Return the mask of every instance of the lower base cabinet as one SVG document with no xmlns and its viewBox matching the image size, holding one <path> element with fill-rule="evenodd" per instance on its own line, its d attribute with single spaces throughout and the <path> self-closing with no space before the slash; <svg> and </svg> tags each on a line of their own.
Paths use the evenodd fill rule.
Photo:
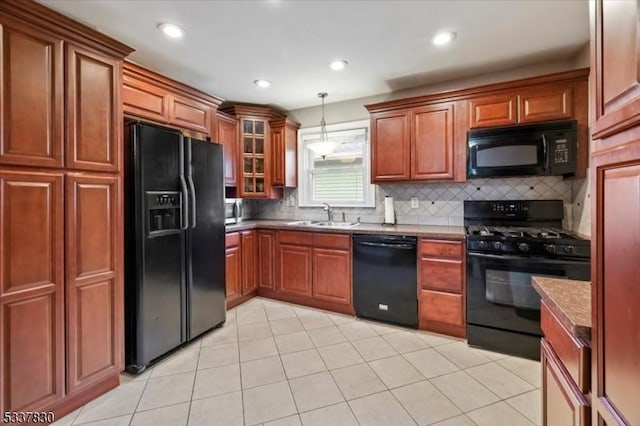
<svg viewBox="0 0 640 426">
<path fill-rule="evenodd" d="M 313 268 L 313 297 L 319 300 L 323 300 L 329 302 L 350 305 L 352 293 L 349 285 L 345 285 L 346 282 L 350 284 L 351 270 L 351 254 L 349 250 L 318 248 L 314 247 L 312 252 Z"/>
<path fill-rule="evenodd" d="M 436 240 L 423 238 L 420 240 L 418 266 L 419 272 L 419 328 L 458 337 L 466 337 L 465 292 L 464 241 L 459 240 Z"/>
<path fill-rule="evenodd" d="M 544 336 L 541 341 L 542 391 L 543 426 L 587 426 L 591 424 L 591 410 L 589 393 L 591 388 L 591 354 L 590 343 L 571 334 L 548 305 L 544 298 L 541 304 L 541 326 Z"/>
<path fill-rule="evenodd" d="M 286 301 L 354 315 L 352 304 L 352 279 L 351 234 L 340 234 L 291 231 L 276 231 L 275 236 L 275 247 L 274 254 L 275 274 L 274 287 L 263 285 L 259 286 L 261 295 Z M 262 249 L 269 250 L 273 247 L 265 236 L 264 244 L 261 244 L 259 256 L 262 262 L 267 263 L 267 255 Z M 267 268 L 261 268 L 260 276 L 269 276 L 263 272 Z"/>
<path fill-rule="evenodd" d="M 230 309 L 242 303 L 252 297 L 256 294 L 256 274 L 257 238 L 255 229 L 247 231 L 227 233 L 225 239 L 225 284 L 227 309 Z"/>
<path fill-rule="evenodd" d="M 1 413 L 53 411 L 57 419 L 117 385 L 123 366 L 123 238 L 121 180 L 116 174 L 62 172 L 3 168 L 0 172 L 0 193 L 2 200 L 0 211 L 0 264 L 2 268 L 0 279 L 0 409 Z"/>
<path fill-rule="evenodd" d="M 591 424 L 590 419 L 591 413 L 589 400 L 579 391 L 548 341 L 543 338 L 541 344 L 542 388 L 543 426 L 587 426 Z"/>
</svg>

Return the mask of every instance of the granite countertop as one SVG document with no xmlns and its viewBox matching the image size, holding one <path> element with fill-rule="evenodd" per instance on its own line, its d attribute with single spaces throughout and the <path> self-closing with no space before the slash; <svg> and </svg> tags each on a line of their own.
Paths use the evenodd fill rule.
<svg viewBox="0 0 640 426">
<path fill-rule="evenodd" d="M 360 234 L 376 234 L 403 235 L 432 238 L 453 239 L 465 239 L 465 230 L 463 226 L 412 225 L 394 225 L 390 226 L 378 224 L 361 223 L 360 225 L 352 228 L 324 228 L 305 226 L 288 225 L 292 220 L 249 220 L 234 224 L 226 224 L 226 232 L 233 232 L 257 228 L 303 231 L 337 233 Z"/>
<path fill-rule="evenodd" d="M 557 317 L 563 325 L 574 337 L 590 341 L 591 329 L 591 283 L 587 281 L 541 277 L 534 277 L 531 278 L 533 286 L 550 309 Z"/>
</svg>

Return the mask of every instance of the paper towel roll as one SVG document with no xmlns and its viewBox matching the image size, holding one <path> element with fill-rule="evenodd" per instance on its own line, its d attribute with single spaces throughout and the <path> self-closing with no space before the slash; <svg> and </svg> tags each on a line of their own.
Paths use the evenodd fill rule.
<svg viewBox="0 0 640 426">
<path fill-rule="evenodd" d="M 389 196 L 385 196 L 384 207 L 385 219 L 385 223 L 390 224 L 395 224 L 395 216 L 394 209 L 393 198 Z"/>
</svg>

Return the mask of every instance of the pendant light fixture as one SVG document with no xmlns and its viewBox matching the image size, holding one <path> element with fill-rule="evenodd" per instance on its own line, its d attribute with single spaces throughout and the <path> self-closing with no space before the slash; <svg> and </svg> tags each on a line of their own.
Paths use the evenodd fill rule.
<svg viewBox="0 0 640 426">
<path fill-rule="evenodd" d="M 326 126 L 324 104 L 324 99 L 328 94 L 325 92 L 321 92 L 317 94 L 322 100 L 322 117 L 320 123 L 320 139 L 318 142 L 314 142 L 307 145 L 308 148 L 318 155 L 324 160 L 328 154 L 332 152 L 336 147 L 336 143 L 329 141 L 327 133 Z"/>
</svg>

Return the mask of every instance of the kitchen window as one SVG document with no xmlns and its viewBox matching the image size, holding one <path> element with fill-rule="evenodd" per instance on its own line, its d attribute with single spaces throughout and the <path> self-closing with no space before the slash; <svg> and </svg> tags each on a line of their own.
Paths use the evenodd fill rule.
<svg viewBox="0 0 640 426">
<path fill-rule="evenodd" d="M 369 120 L 360 121 L 331 125 L 327 125 L 327 133 L 329 141 L 336 143 L 336 148 L 323 158 L 308 148 L 309 144 L 320 140 L 320 127 L 300 129 L 299 134 L 299 206 L 322 206 L 322 202 L 338 207 L 375 207 L 374 187 L 370 182 L 369 137 Z"/>
</svg>

